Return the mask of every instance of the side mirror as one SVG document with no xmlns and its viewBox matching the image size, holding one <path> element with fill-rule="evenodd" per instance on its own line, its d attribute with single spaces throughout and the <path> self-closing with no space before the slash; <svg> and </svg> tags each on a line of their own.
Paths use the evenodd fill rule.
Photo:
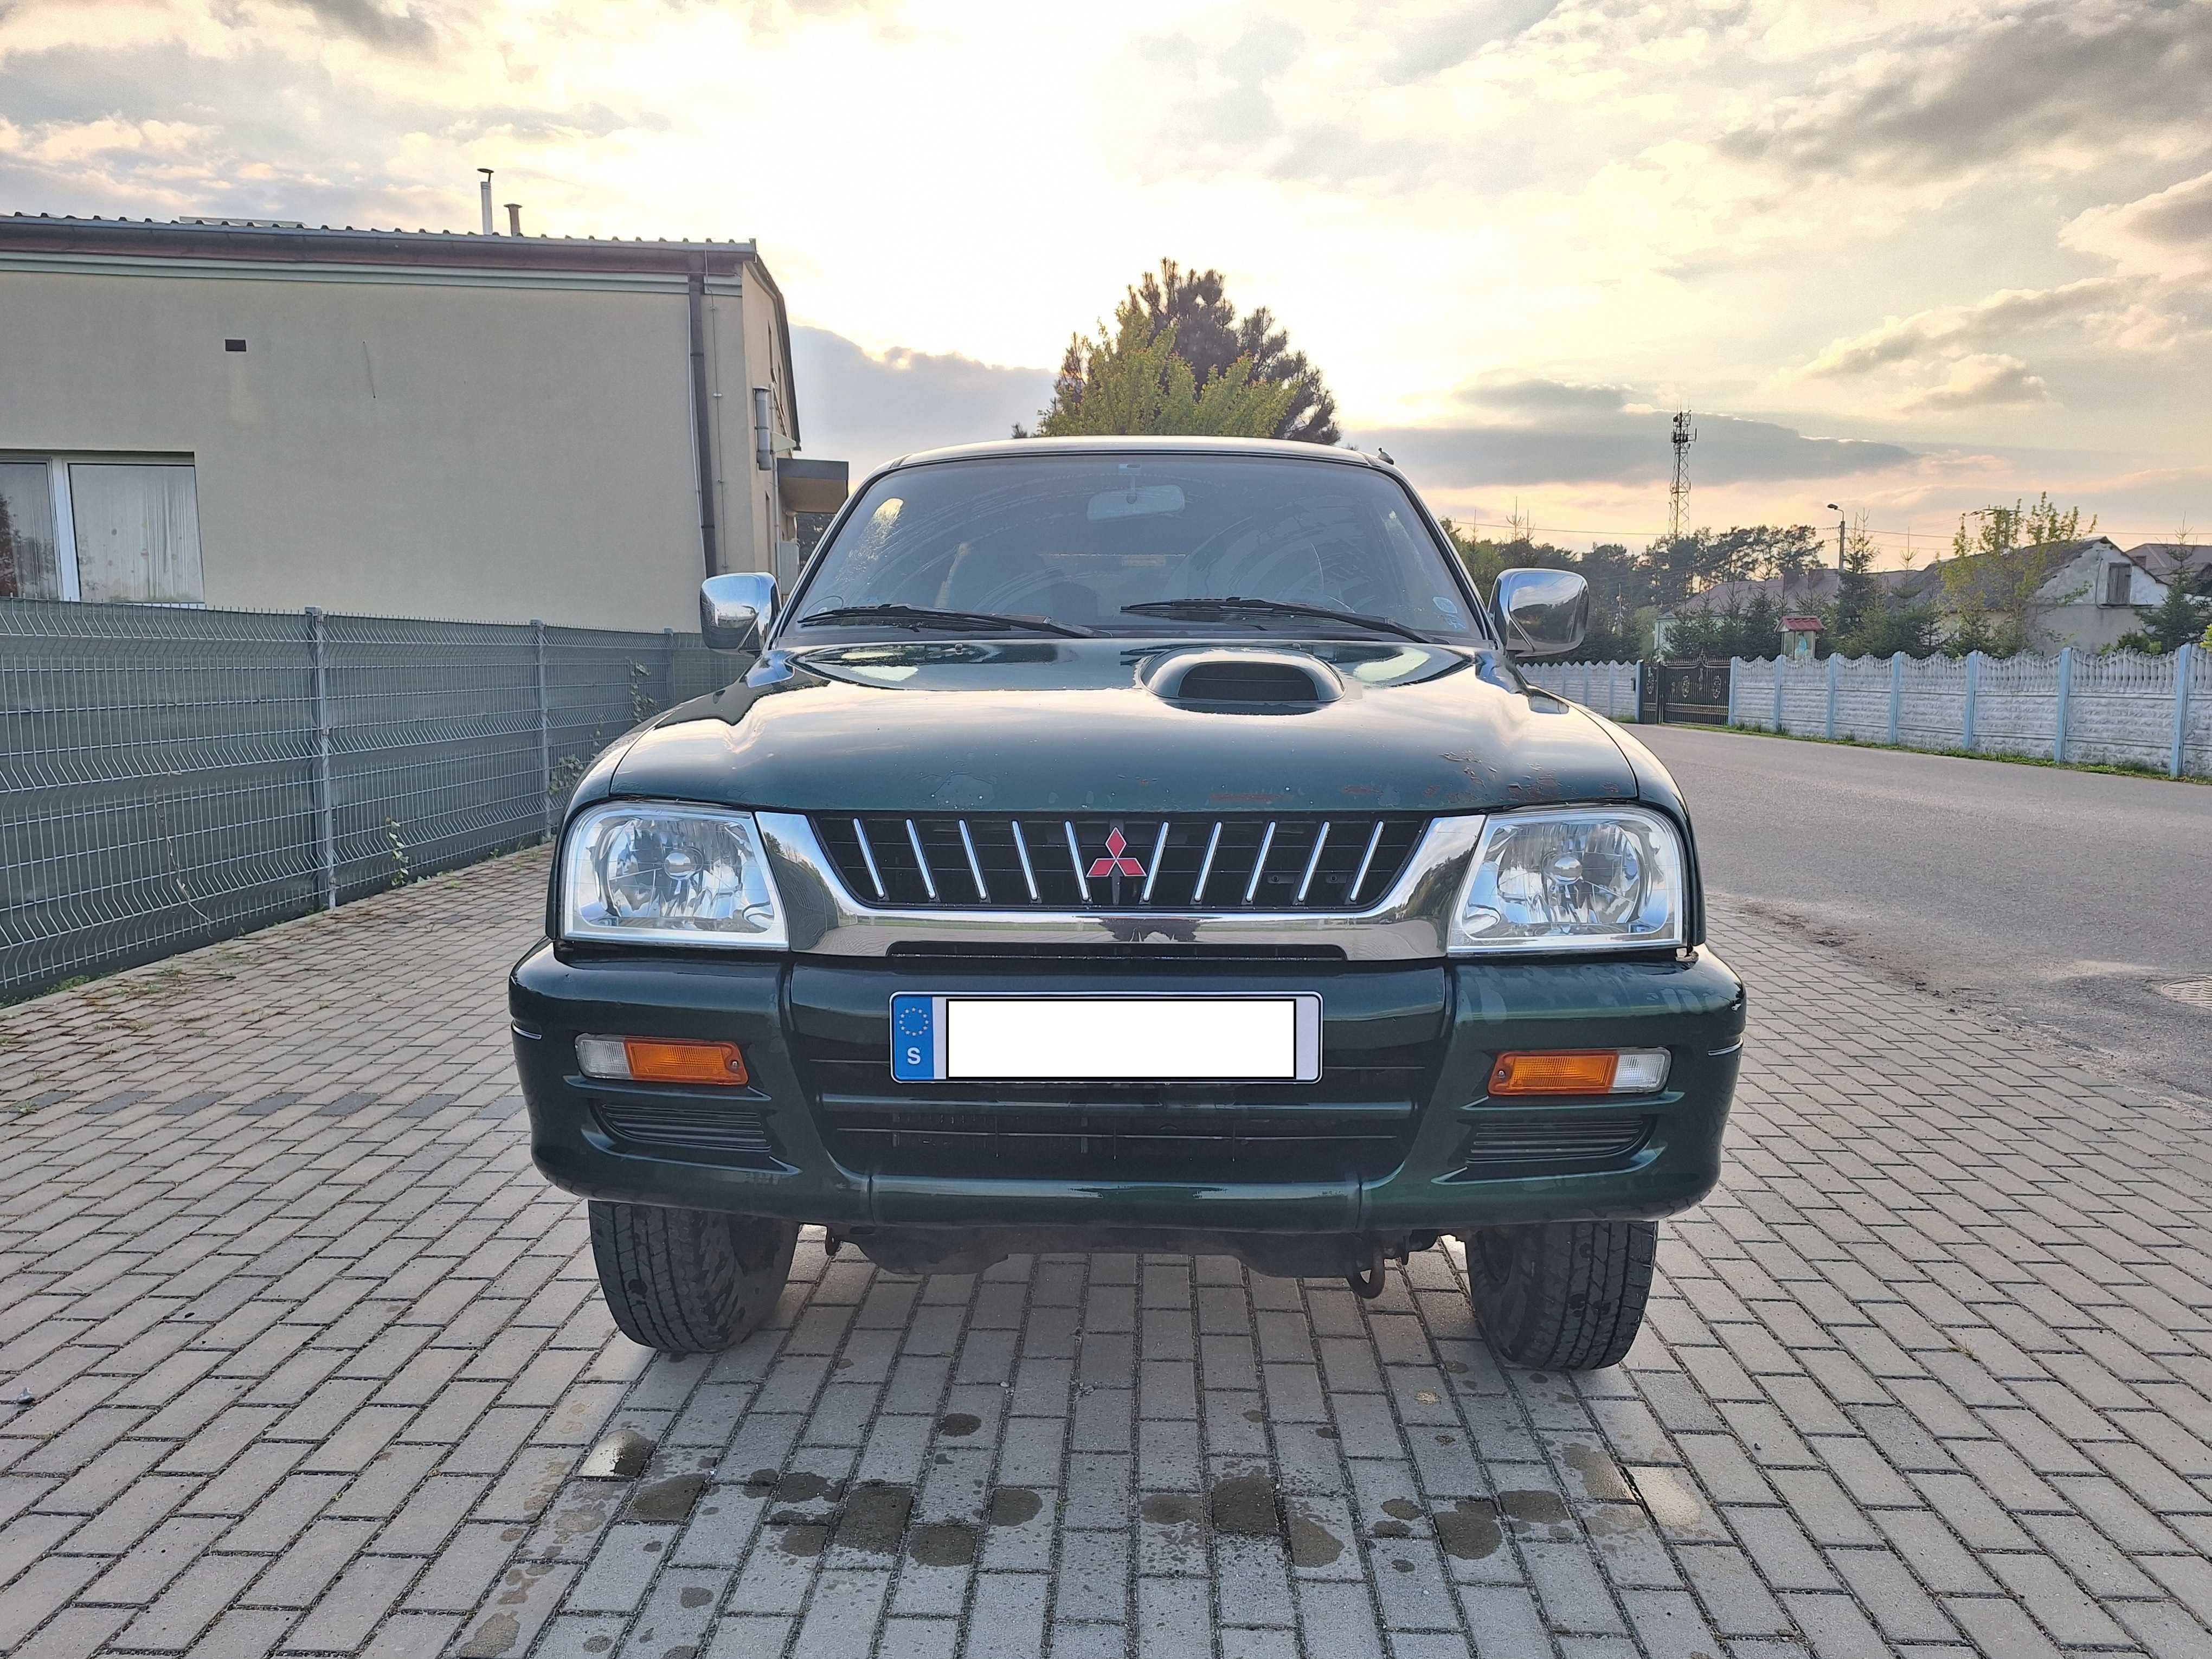
<svg viewBox="0 0 2212 1659">
<path fill-rule="evenodd" d="M 1589 600 L 1587 581 L 1577 573 L 1550 568 L 1513 568 L 1499 574 L 1492 596 L 1492 611 L 1508 648 L 1517 656 L 1550 656 L 1571 651 L 1581 644 L 1587 630 Z"/>
<path fill-rule="evenodd" d="M 710 577 L 702 584 L 700 600 L 701 631 L 707 647 L 720 651 L 758 653 L 775 618 L 778 589 L 772 575 L 756 573 L 730 573 Z"/>
</svg>

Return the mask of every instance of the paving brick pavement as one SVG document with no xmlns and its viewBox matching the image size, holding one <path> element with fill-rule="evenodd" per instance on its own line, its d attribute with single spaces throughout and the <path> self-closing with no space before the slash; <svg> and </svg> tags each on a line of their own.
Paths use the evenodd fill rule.
<svg viewBox="0 0 2212 1659">
<path fill-rule="evenodd" d="M 968 1278 L 896 1279 L 807 1241 L 771 1327 L 731 1355 L 672 1364 L 617 1338 L 597 1297 L 581 1206 L 534 1176 L 507 1066 L 502 970 L 534 933 L 543 864 L 525 854 L 0 1013 L 0 1649 L 23 1657 L 111 1653 L 459 1655 L 1309 1659 L 1946 1654 L 2212 1653 L 2212 1126 L 2183 1105 L 2142 1097 L 2082 1058 L 1879 982 L 1814 942 L 1722 915 L 1716 936 L 1753 986 L 1752 1027 L 1724 1187 L 1666 1232 L 1649 1329 L 1624 1368 L 1583 1377 L 1501 1370 L 1482 1341 L 1447 1250 L 1419 1256 L 1368 1304 L 1334 1283 L 1269 1281 L 1212 1257 L 1042 1257 Z M 596 1475 L 586 1457 L 617 1429 L 641 1437 L 635 1476 Z"/>
</svg>

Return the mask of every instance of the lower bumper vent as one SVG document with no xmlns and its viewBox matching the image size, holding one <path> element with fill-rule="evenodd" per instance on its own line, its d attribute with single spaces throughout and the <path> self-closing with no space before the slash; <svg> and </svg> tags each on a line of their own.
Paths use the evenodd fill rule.
<svg viewBox="0 0 2212 1659">
<path fill-rule="evenodd" d="M 757 1112 L 736 1111 L 690 1102 L 600 1099 L 594 1103 L 593 1110 L 602 1130 L 613 1139 L 630 1145 L 716 1156 L 719 1161 L 739 1163 L 754 1167 L 770 1167 L 776 1163 L 763 1116 Z"/>
<path fill-rule="evenodd" d="M 1582 1116 L 1503 1114 L 1485 1117 L 1474 1127 L 1463 1152 L 1464 1177 L 1474 1178 L 1593 1170 L 1621 1164 L 1644 1146 L 1656 1123 L 1650 1116 Z"/>
</svg>

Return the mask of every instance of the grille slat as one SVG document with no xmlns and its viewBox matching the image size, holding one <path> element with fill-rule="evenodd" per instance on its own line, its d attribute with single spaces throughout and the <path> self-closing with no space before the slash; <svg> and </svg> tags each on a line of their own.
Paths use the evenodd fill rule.
<svg viewBox="0 0 2212 1659">
<path fill-rule="evenodd" d="M 1399 878 L 1427 824 L 1422 817 L 1393 815 L 1236 817 L 1170 816 L 1016 817 L 1006 815 L 872 815 L 816 820 L 816 834 L 849 890 L 889 908 L 1092 910 L 1352 911 L 1373 904 Z M 1108 843 L 1118 833 L 1119 852 Z"/>
</svg>

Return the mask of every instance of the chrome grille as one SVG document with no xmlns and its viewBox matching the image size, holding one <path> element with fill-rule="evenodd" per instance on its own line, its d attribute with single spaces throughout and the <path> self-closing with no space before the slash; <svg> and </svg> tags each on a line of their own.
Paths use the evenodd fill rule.
<svg viewBox="0 0 2212 1659">
<path fill-rule="evenodd" d="M 1394 815 L 1048 817 L 1048 815 L 817 815 L 812 827 L 847 888 L 861 903 L 888 908 L 1228 911 L 1355 911 L 1376 902 L 1397 878 L 1428 823 L 1424 817 Z"/>
</svg>

